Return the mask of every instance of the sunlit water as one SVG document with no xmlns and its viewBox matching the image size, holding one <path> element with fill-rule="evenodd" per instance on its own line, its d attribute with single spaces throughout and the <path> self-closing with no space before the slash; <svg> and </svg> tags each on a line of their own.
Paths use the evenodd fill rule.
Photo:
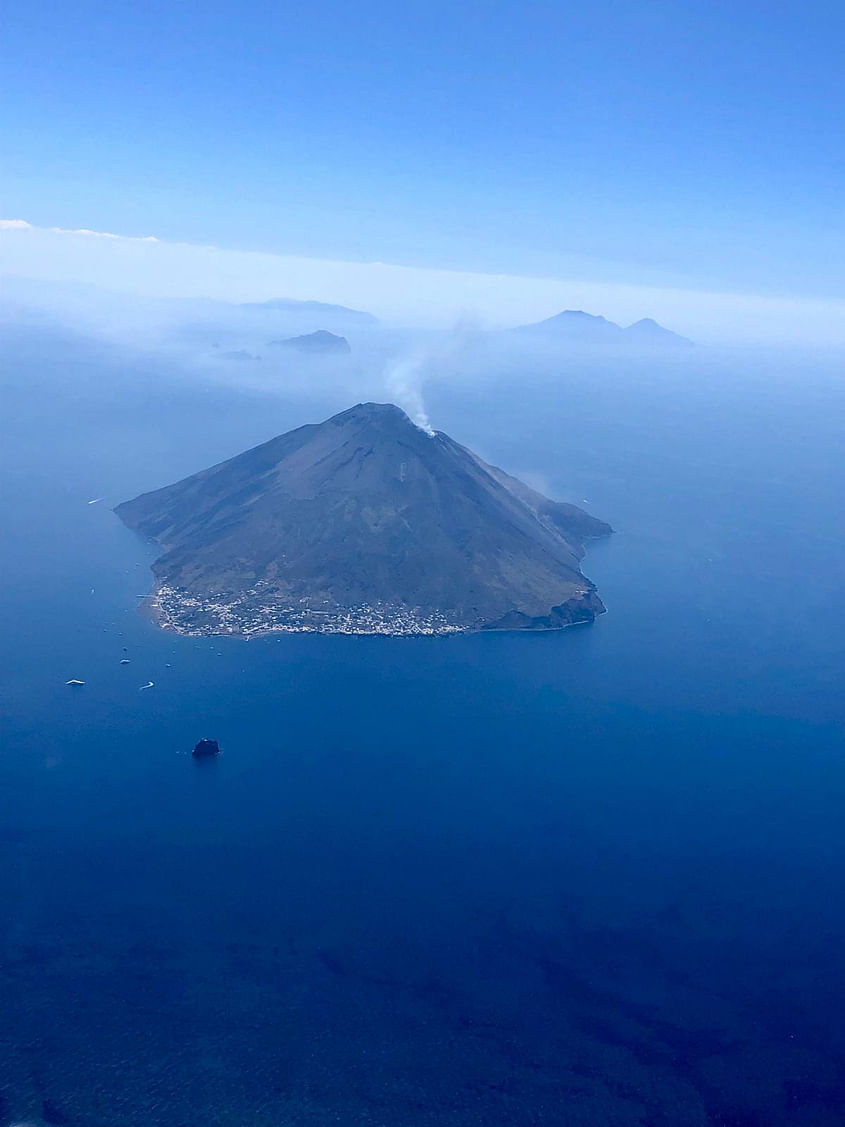
<svg viewBox="0 0 845 1127">
<path fill-rule="evenodd" d="M 427 397 L 432 421 L 489 458 L 612 521 L 619 534 L 590 550 L 585 565 L 610 609 L 594 627 L 551 634 L 409 639 L 284 636 L 252 642 L 180 639 L 159 632 L 135 611 L 153 553 L 114 519 L 110 506 L 348 403 L 299 402 L 191 384 L 176 391 L 168 372 L 53 344 L 20 347 L 7 371 L 2 560 L 3 666 L 0 855 L 2 1002 L 0 1009 L 0 1120 L 79 1127 L 548 1124 L 668 1127 L 841 1124 L 845 1115 L 845 748 L 841 394 L 827 378 L 615 374 L 606 381 L 570 374 L 527 390 L 494 377 L 486 388 L 442 385 Z M 213 762 L 193 762 L 189 750 L 202 735 L 219 739 L 225 754 Z"/>
</svg>

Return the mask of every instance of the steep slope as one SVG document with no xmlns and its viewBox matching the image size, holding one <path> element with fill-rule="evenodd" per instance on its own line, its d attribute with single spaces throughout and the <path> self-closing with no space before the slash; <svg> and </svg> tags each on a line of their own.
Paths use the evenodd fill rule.
<svg viewBox="0 0 845 1127">
<path fill-rule="evenodd" d="M 690 339 L 667 329 L 651 318 L 643 318 L 622 330 L 624 336 L 628 339 L 649 347 L 660 347 L 664 346 L 686 348 L 692 347 L 693 343 Z"/>
<path fill-rule="evenodd" d="M 609 533 L 610 527 L 578 509 L 548 500 L 479 458 L 441 432 L 428 436 L 394 405 L 361 404 L 318 425 L 303 426 L 208 470 L 119 506 L 116 511 L 128 526 L 159 543 L 165 552 L 155 564 L 160 621 L 181 631 L 254 633 L 272 629 L 314 629 L 405 633 L 512 626 L 548 628 L 591 619 L 603 609 L 592 584 L 579 572 L 584 540 Z"/>
</svg>

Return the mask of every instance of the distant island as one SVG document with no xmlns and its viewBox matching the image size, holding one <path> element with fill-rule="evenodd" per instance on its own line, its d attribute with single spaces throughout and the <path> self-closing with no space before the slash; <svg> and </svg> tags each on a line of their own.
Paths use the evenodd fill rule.
<svg viewBox="0 0 845 1127">
<path fill-rule="evenodd" d="M 155 586 L 148 602 L 161 627 L 188 635 L 236 634 L 247 638 L 274 631 L 410 635 L 498 629 L 548 630 L 591 621 L 605 609 L 593 584 L 579 571 L 586 541 L 610 534 L 610 526 L 573 505 L 551 501 L 440 432 L 424 432 L 393 404 L 362 403 L 319 424 L 303 426 L 189 478 L 119 505 L 115 511 L 127 526 L 159 544 L 164 552 L 154 564 Z"/>
<path fill-rule="evenodd" d="M 214 354 L 216 358 L 220 360 L 242 362 L 259 360 L 259 357 L 244 349 L 233 350 L 219 351 Z"/>
<path fill-rule="evenodd" d="M 240 309 L 256 312 L 272 312 L 299 314 L 315 314 L 324 318 L 330 317 L 366 325 L 374 325 L 378 323 L 377 318 L 370 313 L 340 305 L 311 300 L 299 300 L 283 298 L 279 298 L 260 302 L 240 302 Z"/>
<path fill-rule="evenodd" d="M 269 341 L 270 346 L 288 349 L 306 354 L 317 355 L 345 355 L 351 352 L 350 346 L 346 338 L 326 330 L 319 330 L 289 338 Z"/>
<path fill-rule="evenodd" d="M 580 310 L 566 310 L 542 321 L 520 326 L 511 331 L 522 335 L 529 336 L 551 343 L 566 343 L 585 346 L 604 346 L 652 348 L 674 348 L 687 349 L 693 346 L 692 341 L 662 326 L 652 318 L 644 318 L 626 327 L 620 325 L 602 316 L 590 314 Z"/>
</svg>

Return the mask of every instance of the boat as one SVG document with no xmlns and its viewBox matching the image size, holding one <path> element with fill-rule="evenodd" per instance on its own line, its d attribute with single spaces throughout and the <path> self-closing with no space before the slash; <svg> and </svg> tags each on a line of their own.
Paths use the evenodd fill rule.
<svg viewBox="0 0 845 1127">
<path fill-rule="evenodd" d="M 66 681 L 66 685 L 71 686 L 81 686 L 85 684 L 85 681 L 77 679 L 71 679 Z"/>
</svg>

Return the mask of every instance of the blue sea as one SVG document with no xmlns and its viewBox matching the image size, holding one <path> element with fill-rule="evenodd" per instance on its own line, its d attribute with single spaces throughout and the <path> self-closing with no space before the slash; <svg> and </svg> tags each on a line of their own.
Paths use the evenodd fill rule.
<svg viewBox="0 0 845 1127">
<path fill-rule="evenodd" d="M 433 423 L 496 463 L 612 522 L 617 535 L 590 548 L 584 564 L 609 609 L 593 626 L 554 633 L 403 639 L 284 635 L 253 641 L 178 638 L 159 631 L 138 612 L 154 551 L 119 524 L 111 506 L 351 404 L 333 393 L 238 388 L 71 336 L 22 334 L 6 344 L 0 597 L 2 652 L 0 779 L 0 1124 L 130 1127 L 530 1127 L 832 1127 L 845 1122 L 845 575 L 843 385 L 824 364 L 723 360 L 442 380 L 426 390 Z M 225 749 L 215 761 L 192 761 L 191 747 L 207 735 Z"/>
</svg>

